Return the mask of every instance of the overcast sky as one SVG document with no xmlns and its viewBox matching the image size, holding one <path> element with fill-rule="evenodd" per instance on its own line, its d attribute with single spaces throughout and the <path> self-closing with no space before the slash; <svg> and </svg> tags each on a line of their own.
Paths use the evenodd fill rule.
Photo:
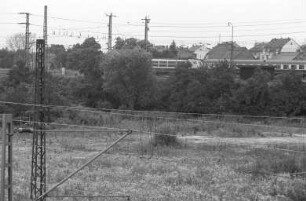
<svg viewBox="0 0 306 201">
<path fill-rule="evenodd" d="M 106 15 L 112 12 L 116 16 L 113 20 L 113 28 L 114 38 L 120 36 L 124 38 L 133 37 L 144 39 L 144 24 L 141 19 L 148 15 L 151 20 L 150 25 L 149 40 L 155 44 L 168 44 L 174 39 L 178 45 L 188 45 L 200 43 L 207 43 L 214 45 L 221 41 L 230 41 L 231 27 L 228 26 L 228 22 L 232 22 L 234 29 L 234 39 L 239 45 L 250 47 L 256 42 L 267 41 L 273 38 L 288 37 L 295 39 L 298 43 L 303 44 L 306 38 L 306 0 L 188 0 L 83 0 L 0 0 L 2 2 L 0 13 L 0 48 L 5 46 L 7 37 L 16 33 L 25 31 L 25 26 L 16 23 L 25 22 L 25 16 L 17 13 L 22 12 L 31 12 L 30 21 L 30 31 L 38 38 L 42 37 L 43 13 L 44 5 L 48 5 L 48 26 L 49 44 L 63 44 L 67 46 L 83 41 L 87 36 L 94 36 L 105 49 L 107 40 L 107 27 L 108 19 Z"/>
</svg>

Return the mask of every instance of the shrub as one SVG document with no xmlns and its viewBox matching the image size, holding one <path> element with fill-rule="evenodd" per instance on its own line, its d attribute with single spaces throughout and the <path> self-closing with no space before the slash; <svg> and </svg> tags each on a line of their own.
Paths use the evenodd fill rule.
<svg viewBox="0 0 306 201">
<path fill-rule="evenodd" d="M 167 124 L 161 124 L 156 130 L 156 134 L 154 135 L 153 142 L 154 146 L 160 145 L 163 146 L 174 146 L 179 144 L 178 141 L 176 134 L 175 128 L 171 127 L 171 125 Z"/>
</svg>

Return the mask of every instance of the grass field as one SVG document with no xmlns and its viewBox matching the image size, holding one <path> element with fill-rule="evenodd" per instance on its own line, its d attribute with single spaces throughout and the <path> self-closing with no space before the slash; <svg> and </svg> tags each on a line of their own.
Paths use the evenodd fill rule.
<svg viewBox="0 0 306 201">
<path fill-rule="evenodd" d="M 155 120 L 151 122 L 137 119 L 111 119 L 104 117 L 100 117 L 104 123 L 95 122 L 95 125 L 122 128 L 135 128 L 135 130 L 153 131 L 160 134 L 170 133 L 178 136 L 176 142 L 168 146 L 156 145 L 153 133 L 147 132 L 134 132 L 115 147 L 51 193 L 50 196 L 77 195 L 128 195 L 133 200 L 245 200 L 306 200 L 306 181 L 301 173 L 306 172 L 306 158 L 304 152 L 306 148 L 306 141 L 303 134 L 304 128 L 292 128 L 282 129 L 278 127 L 271 128 L 219 123 L 191 123 L 185 120 L 179 122 L 167 121 L 162 122 Z M 48 165 L 47 184 L 49 189 L 94 156 L 122 135 L 122 132 L 72 132 L 75 128 L 57 127 L 63 132 L 47 133 L 47 159 Z M 31 134 L 19 134 L 14 137 L 14 200 L 28 200 L 29 194 L 31 151 Z M 46 199 L 51 201 L 60 200 L 75 201 L 82 200 L 127 200 L 127 197 L 117 198 L 50 198 Z M 59 122 L 68 122 L 63 120 Z"/>
</svg>

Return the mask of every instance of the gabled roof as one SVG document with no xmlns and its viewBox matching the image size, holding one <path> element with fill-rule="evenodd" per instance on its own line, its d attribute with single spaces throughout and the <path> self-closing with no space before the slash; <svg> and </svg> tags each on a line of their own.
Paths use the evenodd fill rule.
<svg viewBox="0 0 306 201">
<path fill-rule="evenodd" d="M 252 47 L 249 51 L 253 53 L 257 53 L 262 52 L 267 44 L 268 43 L 262 42 L 258 43 L 255 43 L 254 47 Z"/>
<path fill-rule="evenodd" d="M 188 49 L 186 48 L 179 48 L 178 51 L 177 57 L 180 59 L 191 59 L 196 57 L 194 53 Z"/>
<path fill-rule="evenodd" d="M 265 49 L 266 49 L 271 52 L 275 52 L 277 50 L 281 50 L 285 44 L 286 44 L 292 39 L 288 38 L 283 38 L 277 39 L 275 38 L 273 39 L 265 45 Z"/>
<path fill-rule="evenodd" d="M 189 48 L 190 51 L 194 52 L 201 47 L 200 45 L 196 45 Z"/>
<path fill-rule="evenodd" d="M 295 52 L 282 52 L 272 57 L 270 60 L 286 61 L 296 60 L 294 59 L 301 53 Z"/>
<path fill-rule="evenodd" d="M 219 44 L 210 50 L 207 54 L 207 58 L 210 59 L 217 59 L 221 60 L 226 59 L 230 59 L 231 55 L 231 42 L 227 42 Z M 233 59 L 250 60 L 255 60 L 254 56 L 251 53 L 246 47 L 241 47 L 236 44 L 234 44 L 233 53 Z"/>
<path fill-rule="evenodd" d="M 304 52 L 298 52 L 298 55 L 293 59 L 295 60 L 302 61 L 300 60 L 305 61 L 306 61 L 306 53 Z"/>
</svg>

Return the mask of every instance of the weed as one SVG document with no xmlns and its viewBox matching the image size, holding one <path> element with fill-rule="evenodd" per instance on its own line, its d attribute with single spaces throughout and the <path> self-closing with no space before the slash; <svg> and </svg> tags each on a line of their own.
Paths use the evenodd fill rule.
<svg viewBox="0 0 306 201">
<path fill-rule="evenodd" d="M 167 124 L 161 124 L 157 130 L 155 135 L 154 136 L 153 141 L 153 145 L 156 146 L 158 145 L 163 146 L 174 146 L 179 144 L 176 134 L 176 132 L 174 128 Z"/>
</svg>

